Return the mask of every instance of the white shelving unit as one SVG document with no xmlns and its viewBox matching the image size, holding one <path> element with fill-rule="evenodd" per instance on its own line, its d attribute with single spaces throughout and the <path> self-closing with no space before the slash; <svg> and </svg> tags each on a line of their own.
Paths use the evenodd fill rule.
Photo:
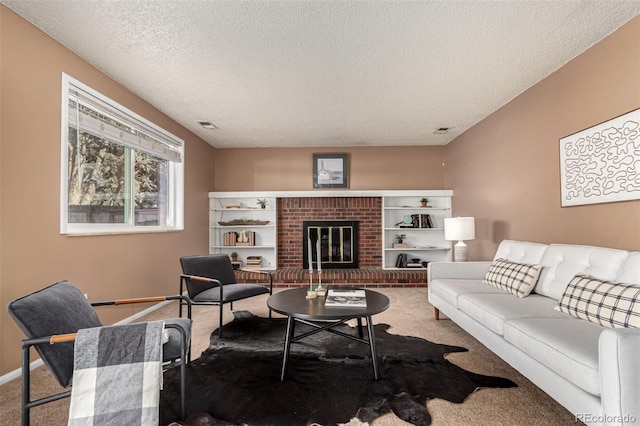
<svg viewBox="0 0 640 426">
<path fill-rule="evenodd" d="M 397 191 L 397 195 L 389 195 L 383 196 L 383 210 L 382 214 L 383 232 L 383 269 L 396 269 L 396 262 L 399 254 L 406 253 L 409 262 L 418 258 L 420 263 L 426 261 L 450 261 L 452 242 L 444 240 L 444 218 L 451 217 L 451 191 L 442 190 L 440 191 Z M 424 219 L 426 214 L 430 216 L 433 227 L 400 227 L 402 223 L 414 221 L 417 216 Z M 397 248 L 392 247 L 397 242 L 396 235 L 406 234 L 403 242 L 409 247 Z M 420 199 L 424 197 L 429 199 L 428 207 L 421 207 Z"/>
<path fill-rule="evenodd" d="M 277 227 L 276 198 L 272 196 L 267 196 L 263 193 L 232 193 L 227 192 L 223 193 L 209 193 L 210 223 L 209 250 L 211 254 L 224 253 L 229 255 L 233 252 L 238 252 L 238 258 L 246 266 L 247 256 L 262 256 L 262 269 L 275 270 L 277 263 Z M 224 234 L 230 232 L 240 233 L 244 230 L 255 233 L 255 245 L 225 245 Z M 245 219 L 251 221 L 268 221 L 267 224 L 240 223 L 236 225 L 234 222 Z M 267 199 L 266 208 L 262 209 L 257 203 L 258 199 Z M 223 225 L 219 222 L 234 223 L 230 225 Z M 238 203 L 241 207 L 228 207 Z"/>
</svg>

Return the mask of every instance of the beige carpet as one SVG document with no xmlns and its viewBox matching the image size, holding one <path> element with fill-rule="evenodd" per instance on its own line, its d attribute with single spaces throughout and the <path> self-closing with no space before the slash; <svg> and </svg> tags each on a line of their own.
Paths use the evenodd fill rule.
<svg viewBox="0 0 640 426">
<path fill-rule="evenodd" d="M 427 290 L 422 288 L 382 288 L 378 290 L 387 295 L 391 302 L 389 310 L 372 318 L 375 322 L 391 324 L 390 333 L 421 337 L 433 342 L 466 347 L 470 352 L 449 355 L 448 359 L 461 367 L 480 374 L 501 376 L 512 380 L 518 384 L 518 388 L 500 389 L 479 389 L 462 404 L 456 404 L 441 400 L 429 400 L 427 405 L 433 417 L 433 425 L 554 425 L 577 425 L 574 416 L 447 318 L 436 321 L 433 316 L 433 309 L 427 299 Z M 193 359 L 208 347 L 209 336 L 217 326 L 217 307 L 198 306 L 194 308 Z M 20 424 L 20 379 L 0 387 L 0 426 Z M 66 425 L 69 401 L 66 399 L 32 409 L 32 425 Z M 39 396 L 51 391 L 59 391 L 59 387 L 45 367 L 40 367 L 33 374 L 33 393 Z M 234 310 L 248 310 L 259 316 L 268 316 L 266 296 L 234 303 Z M 173 303 L 151 313 L 144 320 L 152 320 L 177 316 L 177 304 Z M 394 426 L 408 424 L 389 413 L 373 422 L 373 426 Z M 231 321 L 233 317 L 227 304 L 225 308 L 225 322 Z"/>
</svg>

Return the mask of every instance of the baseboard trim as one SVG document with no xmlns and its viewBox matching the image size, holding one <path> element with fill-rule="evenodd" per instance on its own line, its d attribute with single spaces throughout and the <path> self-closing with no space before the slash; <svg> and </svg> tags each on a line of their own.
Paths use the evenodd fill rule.
<svg viewBox="0 0 640 426">
<path fill-rule="evenodd" d="M 165 301 L 155 304 L 140 312 L 130 316 L 124 319 L 113 324 L 114 325 L 119 325 L 131 323 L 140 318 L 172 302 L 173 301 Z M 22 374 L 22 368 L 19 368 L 0 376 L 0 386 L 1 386 L 17 378 L 21 378 Z M 40 358 L 31 362 L 29 368 L 31 372 L 35 369 L 45 364 L 43 362 Z"/>
</svg>

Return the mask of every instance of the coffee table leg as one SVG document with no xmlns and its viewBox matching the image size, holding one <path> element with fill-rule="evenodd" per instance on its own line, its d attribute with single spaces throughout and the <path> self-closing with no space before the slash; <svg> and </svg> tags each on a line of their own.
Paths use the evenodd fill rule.
<svg viewBox="0 0 640 426">
<path fill-rule="evenodd" d="M 374 328 L 372 323 L 371 316 L 367 316 L 366 318 L 370 349 L 371 349 L 371 353 L 374 372 L 374 377 L 377 381 L 380 377 L 376 348 L 375 343 L 375 337 Z"/>
<path fill-rule="evenodd" d="M 359 336 L 362 340 L 363 337 L 363 334 L 362 319 L 363 318 L 359 317 L 357 319 L 358 332 Z"/>
<path fill-rule="evenodd" d="M 293 317 L 289 316 L 287 322 L 287 327 L 285 339 L 285 343 L 283 356 L 283 360 L 281 374 L 281 381 L 284 381 L 287 373 L 288 362 L 290 351 L 290 347 L 294 332 L 295 325 L 295 321 Z"/>
</svg>

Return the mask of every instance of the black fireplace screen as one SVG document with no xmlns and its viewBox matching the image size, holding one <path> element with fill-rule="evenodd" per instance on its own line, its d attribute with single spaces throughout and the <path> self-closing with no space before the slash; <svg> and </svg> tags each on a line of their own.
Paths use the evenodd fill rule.
<svg viewBox="0 0 640 426">
<path fill-rule="evenodd" d="M 303 221 L 303 269 L 309 269 L 309 246 L 308 239 L 311 238 L 311 249 L 313 268 L 317 270 L 317 241 L 320 240 L 320 248 L 322 268 L 332 269 L 339 268 L 358 268 L 358 221 Z"/>
</svg>

